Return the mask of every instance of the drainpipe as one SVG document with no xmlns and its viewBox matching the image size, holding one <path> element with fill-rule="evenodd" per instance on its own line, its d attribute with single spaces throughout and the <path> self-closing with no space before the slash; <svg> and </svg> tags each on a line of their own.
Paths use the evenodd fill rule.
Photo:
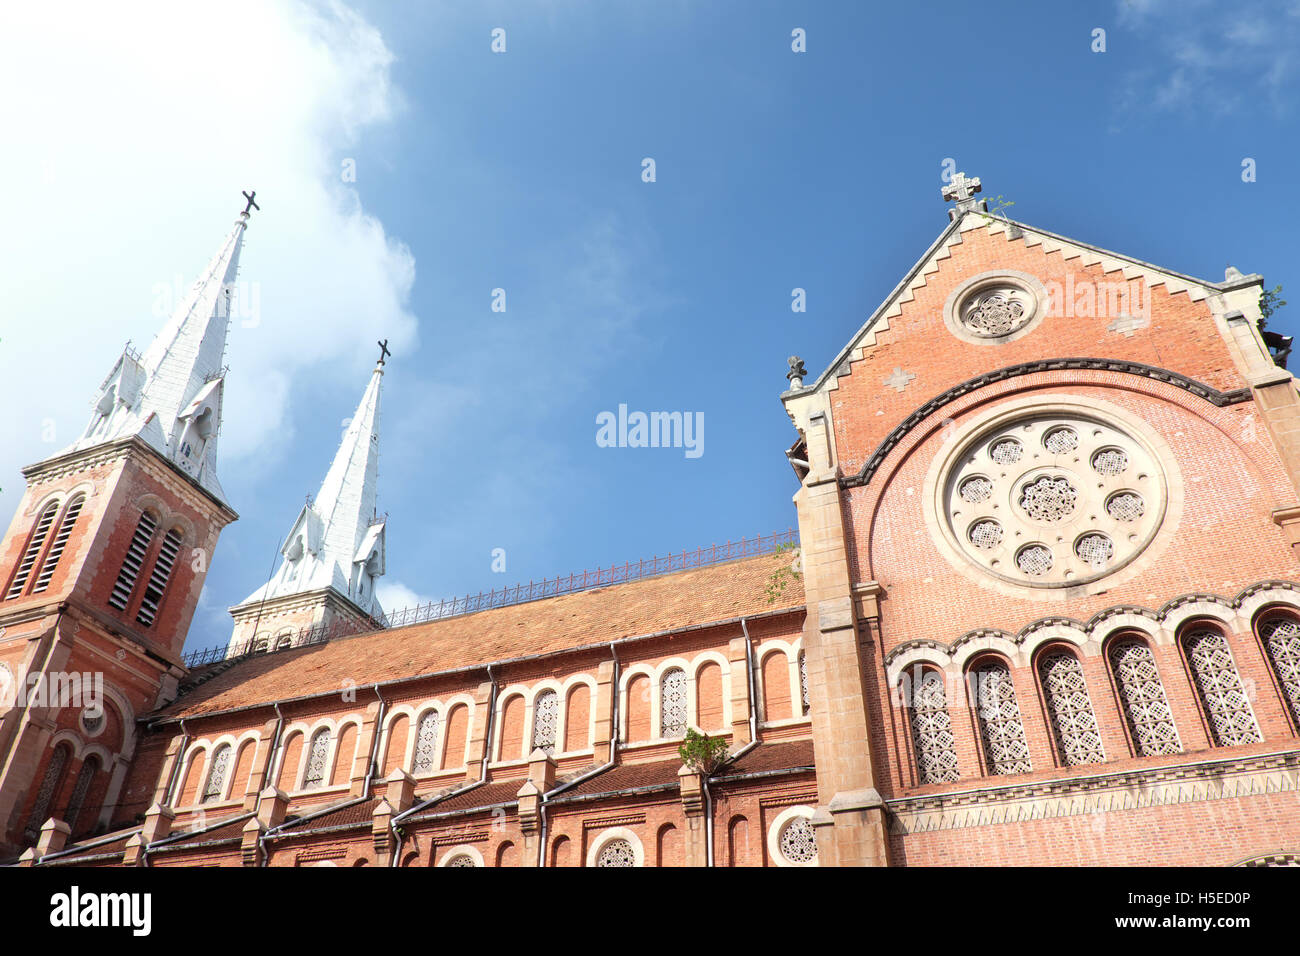
<svg viewBox="0 0 1300 956">
<path fill-rule="evenodd" d="M 281 742 L 282 731 L 284 718 L 278 701 L 273 704 L 277 717 L 277 721 L 273 736 L 267 764 L 267 778 L 258 793 L 253 812 L 255 820 L 259 812 L 263 793 L 267 787 L 274 785 L 273 773 Z M 269 854 L 267 850 L 267 844 L 271 831 L 269 830 L 258 837 L 258 851 L 259 867 L 266 867 L 269 863 Z"/>
<path fill-rule="evenodd" d="M 170 807 L 174 803 L 177 781 L 191 738 L 185 728 L 185 719 L 181 718 L 180 723 L 182 738 L 182 743 L 177 755 L 177 760 L 172 770 L 165 797 L 166 805 Z"/>
<path fill-rule="evenodd" d="M 383 727 L 383 722 L 386 711 L 386 704 L 380 692 L 380 686 L 377 682 L 373 688 L 380 705 L 377 716 L 375 731 L 373 735 L 368 764 L 368 769 L 364 784 L 362 798 L 368 798 L 371 794 L 371 783 L 376 767 L 377 750 Z"/>
<path fill-rule="evenodd" d="M 759 742 L 757 734 L 757 720 L 758 702 L 756 692 L 756 674 L 752 642 L 747 627 L 747 619 L 743 616 L 740 622 L 745 639 L 746 649 L 746 665 L 750 704 L 750 712 L 749 719 L 751 740 L 727 759 L 726 763 L 732 763 L 756 747 Z M 707 866 L 714 867 L 715 863 L 713 803 L 709 786 L 709 775 L 704 775 L 702 783 L 703 796 L 705 800 L 706 814 Z"/>
<path fill-rule="evenodd" d="M 619 729 L 618 717 L 619 687 L 619 676 L 620 664 L 615 643 L 609 645 L 614 663 L 612 686 L 614 690 L 614 698 L 611 710 L 611 735 L 610 754 L 607 762 L 555 787 L 550 791 L 542 794 L 539 804 L 540 825 L 539 838 L 539 855 L 538 866 L 544 869 L 548 834 L 548 820 L 546 814 L 546 804 L 553 797 L 611 768 L 615 763 Z"/>
<path fill-rule="evenodd" d="M 492 674 L 492 667 L 489 663 L 487 673 L 491 686 L 487 712 L 484 754 L 481 765 L 480 779 L 471 784 L 454 791 L 440 799 L 447 799 L 465 793 L 485 784 L 487 780 L 487 771 L 490 760 L 492 737 L 494 732 L 495 702 L 497 698 L 497 684 Z M 394 848 L 389 867 L 398 868 L 403 841 L 403 837 L 399 825 L 403 820 L 429 805 L 433 801 L 424 801 L 393 817 L 389 820 L 390 830 L 394 839 Z"/>
</svg>

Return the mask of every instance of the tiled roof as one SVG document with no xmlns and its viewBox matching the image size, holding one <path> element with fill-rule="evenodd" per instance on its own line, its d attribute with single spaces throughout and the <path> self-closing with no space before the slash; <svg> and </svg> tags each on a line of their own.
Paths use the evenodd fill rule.
<svg viewBox="0 0 1300 956">
<path fill-rule="evenodd" d="M 682 765 L 679 759 L 641 763 L 621 764 L 556 795 L 551 802 L 562 803 L 580 796 L 610 793 L 653 786 L 676 786 L 678 782 L 678 773 Z"/>
<path fill-rule="evenodd" d="M 288 822 L 279 832 L 294 834 L 314 830 L 342 826 L 369 824 L 373 818 L 373 811 L 380 801 L 378 797 L 359 800 L 354 797 L 317 816 L 304 816 Z"/>
<path fill-rule="evenodd" d="M 568 649 L 803 606 L 802 582 L 787 578 L 788 586 L 774 602 L 769 603 L 765 587 L 776 567 L 788 563 L 788 555 L 770 554 L 462 616 L 383 631 L 265 655 L 251 656 L 191 690 L 161 712 L 165 716 L 190 716 L 338 690 L 346 682 L 370 684 Z"/>
<path fill-rule="evenodd" d="M 738 777 L 748 774 L 810 767 L 814 766 L 814 755 L 813 744 L 811 740 L 763 743 L 741 756 L 738 760 L 724 768 L 714 779 L 725 781 L 728 777 Z"/>
<path fill-rule="evenodd" d="M 424 816 L 458 811 L 465 812 L 514 803 L 518 792 L 525 782 L 522 778 L 486 784 L 448 798 L 412 815 L 411 819 L 417 820 Z"/>
<path fill-rule="evenodd" d="M 210 828 L 186 834 L 179 839 L 174 840 L 167 838 L 150 846 L 149 852 L 154 853 L 193 848 L 198 845 L 223 840 L 241 840 L 244 828 L 253 815 L 248 813 L 244 813 L 216 824 Z"/>
</svg>

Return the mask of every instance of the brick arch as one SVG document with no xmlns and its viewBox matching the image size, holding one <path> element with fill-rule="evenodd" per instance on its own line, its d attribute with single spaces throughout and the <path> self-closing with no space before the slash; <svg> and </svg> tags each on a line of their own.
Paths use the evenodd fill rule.
<svg viewBox="0 0 1300 956">
<path fill-rule="evenodd" d="M 655 735 L 651 726 L 652 698 L 655 691 L 651 675 L 643 671 L 631 676 L 626 685 L 626 742 L 650 740 Z"/>
<path fill-rule="evenodd" d="M 728 865 L 734 867 L 750 866 L 755 865 L 752 842 L 752 829 L 746 815 L 738 814 L 731 818 L 728 824 Z"/>
<path fill-rule="evenodd" d="M 411 719 L 408 713 L 396 713 L 389 722 L 386 734 L 385 750 L 382 762 L 384 778 L 388 777 L 397 770 L 403 768 L 406 762 L 406 753 L 411 724 Z"/>
<path fill-rule="evenodd" d="M 695 719 L 697 727 L 706 732 L 726 729 L 724 714 L 723 669 L 715 660 L 707 660 L 699 666 L 696 675 L 696 707 Z"/>
<path fill-rule="evenodd" d="M 281 753 L 279 770 L 277 776 L 277 788 L 287 793 L 297 789 L 299 770 L 305 744 L 305 735 L 303 730 L 294 729 L 286 740 Z"/>
<path fill-rule="evenodd" d="M 329 776 L 329 785 L 341 785 L 349 782 L 356 751 L 358 735 L 358 724 L 354 721 L 348 721 L 343 723 L 338 732 L 333 769 Z"/>
<path fill-rule="evenodd" d="M 790 660 L 788 654 L 782 649 L 772 649 L 761 660 L 763 720 L 768 723 L 795 717 L 790 682 Z"/>
<path fill-rule="evenodd" d="M 672 823 L 665 823 L 658 829 L 656 837 L 656 865 L 662 867 L 684 866 L 682 838 L 681 831 Z"/>
<path fill-rule="evenodd" d="M 501 705 L 501 717 L 500 744 L 498 754 L 498 760 L 502 761 L 519 760 L 524 758 L 524 728 L 526 705 L 525 696 L 520 692 L 510 695 Z"/>
</svg>

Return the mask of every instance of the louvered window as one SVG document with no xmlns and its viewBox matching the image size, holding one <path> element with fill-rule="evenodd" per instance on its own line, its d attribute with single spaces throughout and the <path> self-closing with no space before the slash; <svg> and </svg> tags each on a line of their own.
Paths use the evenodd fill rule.
<svg viewBox="0 0 1300 956">
<path fill-rule="evenodd" d="M 180 551 L 181 543 L 181 533 L 176 529 L 170 529 L 165 536 L 148 582 L 137 616 L 137 621 L 146 627 L 151 625 L 155 620 L 163 594 Z"/>
<path fill-rule="evenodd" d="M 111 606 L 120 610 L 125 610 L 129 603 L 155 531 L 157 527 L 157 519 L 151 512 L 145 511 L 141 515 L 109 600 Z"/>
<path fill-rule="evenodd" d="M 16 598 L 21 594 L 31 575 L 34 566 L 48 536 L 50 529 L 58 510 L 58 502 L 53 502 L 48 505 L 38 518 L 35 529 L 19 564 L 18 570 L 6 595 L 6 599 Z"/>
<path fill-rule="evenodd" d="M 43 592 L 48 586 L 56 569 L 85 501 L 84 495 L 77 495 L 68 505 L 33 588 L 33 593 Z"/>
</svg>

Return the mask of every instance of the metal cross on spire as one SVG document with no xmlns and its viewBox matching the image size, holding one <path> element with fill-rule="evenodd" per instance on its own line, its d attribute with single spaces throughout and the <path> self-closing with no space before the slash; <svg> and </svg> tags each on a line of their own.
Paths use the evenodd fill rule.
<svg viewBox="0 0 1300 956">
<path fill-rule="evenodd" d="M 242 194 L 248 202 L 245 209 L 241 214 L 246 217 L 250 215 L 250 209 L 258 209 L 260 212 L 260 207 L 255 201 L 256 190 L 251 193 L 242 190 Z"/>
<path fill-rule="evenodd" d="M 377 342 L 381 350 L 381 352 L 378 363 L 380 365 L 384 365 L 387 357 L 388 357 L 392 354 L 387 346 L 387 339 Z"/>
</svg>

